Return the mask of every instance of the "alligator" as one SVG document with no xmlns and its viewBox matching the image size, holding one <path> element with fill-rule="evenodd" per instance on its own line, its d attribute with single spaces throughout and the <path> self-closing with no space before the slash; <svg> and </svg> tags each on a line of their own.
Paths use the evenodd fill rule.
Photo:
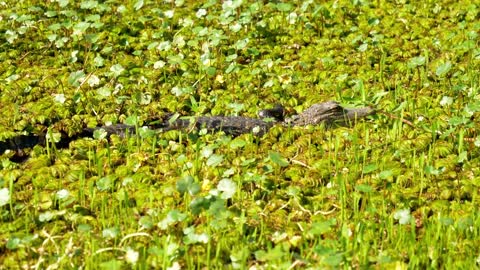
<svg viewBox="0 0 480 270">
<path fill-rule="evenodd" d="M 285 109 L 280 105 L 276 105 L 274 108 L 261 110 L 258 114 L 260 118 L 254 118 L 239 116 L 203 116 L 176 118 L 172 116 L 165 121 L 161 121 L 159 124 L 151 125 L 150 128 L 163 132 L 171 130 L 190 130 L 194 129 L 198 130 L 204 128 L 210 131 L 222 131 L 226 134 L 236 136 L 247 133 L 252 133 L 258 136 L 263 136 L 272 126 L 280 124 L 286 126 L 300 126 L 317 125 L 324 123 L 329 126 L 333 124 L 344 125 L 349 123 L 353 123 L 358 119 L 365 117 L 375 112 L 372 107 L 352 108 L 343 108 L 338 102 L 332 101 L 318 103 L 313 105 L 301 113 L 288 118 L 284 119 Z M 102 128 L 110 135 L 115 134 L 124 137 L 126 133 L 133 134 L 136 127 L 122 124 L 106 126 L 97 128 L 83 129 L 87 133 L 93 133 L 97 129 Z"/>
<path fill-rule="evenodd" d="M 343 125 L 350 123 L 355 123 L 357 119 L 373 114 L 375 111 L 372 107 L 352 108 L 344 108 L 338 102 L 332 101 L 318 103 L 313 105 L 301 113 L 288 118 L 284 118 L 285 112 L 284 108 L 280 104 L 271 109 L 266 109 L 259 112 L 259 118 L 254 118 L 238 116 L 215 116 L 179 117 L 171 116 L 148 127 L 156 131 L 161 132 L 172 130 L 183 130 L 200 129 L 204 128 L 210 131 L 222 131 L 226 134 L 234 136 L 238 136 L 245 133 L 251 133 L 258 136 L 263 136 L 272 126 L 280 124 L 286 126 L 300 126 L 317 125 L 323 123 L 329 126 L 336 124 Z M 124 137 L 128 134 L 134 134 L 136 127 L 123 124 L 104 126 L 93 128 L 85 128 L 82 133 L 69 137 L 64 138 L 56 145 L 59 147 L 67 147 L 69 142 L 80 137 L 91 137 L 95 131 L 99 129 L 106 131 L 108 136 L 115 134 Z M 45 145 L 45 135 L 20 135 L 0 142 L 0 155 L 8 149 L 22 152 L 21 149 L 30 148 L 38 144 Z"/>
</svg>

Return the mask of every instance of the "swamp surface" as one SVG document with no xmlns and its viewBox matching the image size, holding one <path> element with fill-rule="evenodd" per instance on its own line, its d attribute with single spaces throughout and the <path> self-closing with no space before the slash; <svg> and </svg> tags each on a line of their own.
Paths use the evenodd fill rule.
<svg viewBox="0 0 480 270">
<path fill-rule="evenodd" d="M 480 4 L 469 1 L 277 1 L 151 1 L 147 0 L 21 1 L 0 1 L 0 142 L 22 134 L 48 134 L 48 144 L 25 149 L 23 163 L 12 159 L 15 151 L 0 153 L 0 269 L 329 269 L 474 269 L 480 266 L 480 219 L 479 215 L 480 157 L 479 117 L 480 25 Z M 255 118 L 259 110 L 282 104 L 291 116 L 316 103 L 334 99 L 347 107 L 373 106 L 379 112 L 353 125 L 331 128 L 322 125 L 297 128 L 276 125 L 261 137 L 248 134 L 235 137 L 207 130 L 154 133 L 141 127 L 167 115 L 237 115 Z M 62 148 L 55 145 L 57 139 L 79 133 L 84 128 L 119 123 L 134 125 L 139 131 L 126 139 L 97 132 L 93 138 L 78 138 Z"/>
</svg>

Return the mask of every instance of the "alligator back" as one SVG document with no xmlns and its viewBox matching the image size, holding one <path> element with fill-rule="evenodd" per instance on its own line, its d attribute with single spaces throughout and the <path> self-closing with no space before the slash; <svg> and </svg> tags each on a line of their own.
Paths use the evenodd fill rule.
<svg viewBox="0 0 480 270">
<path fill-rule="evenodd" d="M 250 132 L 260 136 L 266 133 L 268 130 L 275 122 L 270 122 L 260 119 L 235 116 L 201 116 L 197 117 L 180 118 L 173 121 L 169 121 L 161 130 L 184 129 L 200 129 L 204 128 L 210 131 L 223 131 L 227 134 L 235 136 Z"/>
</svg>

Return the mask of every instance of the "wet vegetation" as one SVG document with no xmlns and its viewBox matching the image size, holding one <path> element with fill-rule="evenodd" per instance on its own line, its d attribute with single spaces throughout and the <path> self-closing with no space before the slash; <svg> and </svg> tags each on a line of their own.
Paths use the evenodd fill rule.
<svg viewBox="0 0 480 270">
<path fill-rule="evenodd" d="M 54 1 L 0 1 L 0 142 L 22 134 L 44 134 L 46 143 L 25 150 L 25 162 L 12 162 L 13 150 L 0 154 L 0 268 L 11 269 L 99 269 L 198 268 L 255 269 L 343 268 L 406 269 L 472 269 L 480 265 L 480 220 L 479 213 L 480 160 L 478 131 L 480 50 L 479 46 L 480 6 L 467 1 L 328 1 L 207 1 L 199 4 L 192 1 L 79 1 L 60 0 Z M 216 131 L 170 131 L 158 134 L 142 127 L 170 113 L 181 115 L 239 115 L 255 117 L 259 110 L 281 104 L 293 114 L 326 100 L 336 100 L 349 107 L 374 106 L 379 112 L 352 126 L 333 128 L 314 126 L 304 128 L 276 126 L 260 137 L 249 134 L 233 137 Z M 93 138 L 78 138 L 62 149 L 54 144 L 62 136 L 73 136 L 85 128 L 118 123 L 136 125 L 137 133 L 125 139 L 96 132 Z"/>
</svg>

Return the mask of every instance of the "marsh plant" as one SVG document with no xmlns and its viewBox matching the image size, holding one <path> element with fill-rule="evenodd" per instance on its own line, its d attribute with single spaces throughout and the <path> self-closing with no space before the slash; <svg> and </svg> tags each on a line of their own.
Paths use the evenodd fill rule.
<svg viewBox="0 0 480 270">
<path fill-rule="evenodd" d="M 22 134 L 44 134 L 47 143 L 24 149 L 25 162 L 12 161 L 13 151 L 0 152 L 0 260 L 2 269 L 100 269 L 215 269 L 374 268 L 383 269 L 472 269 L 480 267 L 478 196 L 480 183 L 479 90 L 480 53 L 479 44 L 480 6 L 472 1 L 246 1 L 158 1 L 34 0 L 30 1 L 0 1 L 0 142 Z M 373 105 L 378 113 L 352 126 L 329 128 L 324 125 L 293 128 L 277 125 L 261 138 L 249 133 L 234 138 L 221 132 L 183 130 L 158 133 L 143 127 L 166 116 L 233 115 L 255 117 L 260 109 L 282 104 L 290 115 L 329 99 L 351 106 Z M 125 137 L 107 135 L 103 129 L 95 132 L 93 138 L 79 137 L 62 148 L 58 144 L 62 137 L 74 136 L 86 128 L 120 123 L 134 125 L 136 132 Z"/>
</svg>

